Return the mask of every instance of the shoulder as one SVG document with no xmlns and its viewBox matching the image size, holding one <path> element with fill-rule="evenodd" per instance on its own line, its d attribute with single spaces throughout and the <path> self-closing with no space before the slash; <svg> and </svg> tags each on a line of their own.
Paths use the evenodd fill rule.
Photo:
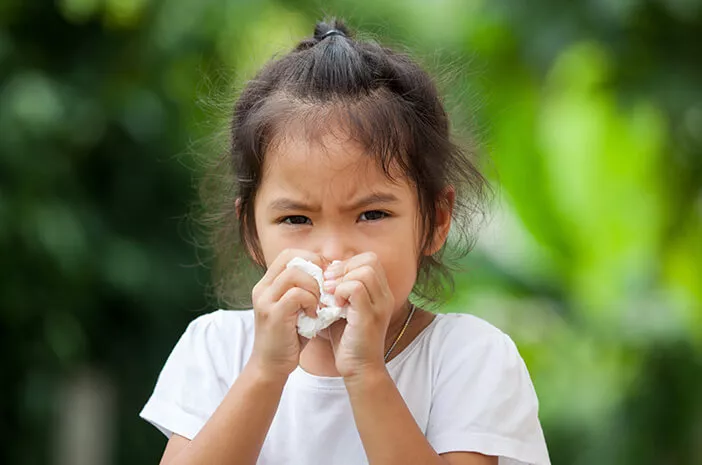
<svg viewBox="0 0 702 465">
<path fill-rule="evenodd" d="M 253 329 L 253 310 L 245 310 L 239 311 L 219 309 L 215 311 L 203 314 L 197 317 L 190 322 L 185 332 L 195 335 L 196 334 L 211 342 L 230 340 L 230 336 L 245 337 L 249 331 Z"/>
<path fill-rule="evenodd" d="M 230 373 L 237 373 L 245 362 L 253 344 L 254 332 L 254 319 L 253 310 L 225 310 L 222 309 L 201 315 L 190 322 L 179 343 L 185 343 L 190 349 L 190 357 L 201 358 L 205 357 L 213 364 Z"/>
<path fill-rule="evenodd" d="M 253 311 L 237 311 L 219 310 L 196 317 L 190 322 L 173 349 L 159 375 L 152 395 L 140 415 L 170 437 L 173 432 L 192 439 L 217 407 L 240 372 L 250 352 L 253 341 Z"/>
<path fill-rule="evenodd" d="M 253 328 L 254 320 L 253 310 L 230 310 L 220 309 L 215 311 L 203 314 L 192 320 L 187 329 L 193 331 L 201 330 L 210 331 L 213 335 L 224 336 L 240 333 L 244 335 Z"/>
<path fill-rule="evenodd" d="M 511 342 L 511 338 L 500 329 L 485 320 L 470 314 L 448 313 L 437 315 L 437 319 L 434 337 L 450 350 L 474 347 L 480 345 L 486 345 Z"/>
<path fill-rule="evenodd" d="M 468 332 L 472 335 L 504 334 L 500 329 L 483 319 L 474 315 L 466 313 L 441 313 L 436 316 L 441 319 L 436 324 L 443 327 L 445 331 L 460 331 L 464 333 Z"/>
<path fill-rule="evenodd" d="M 549 459 L 538 417 L 538 399 L 524 362 L 511 338 L 498 328 L 484 320 L 468 314 L 442 314 L 437 322 L 434 335 L 437 358 L 433 385 L 431 413 L 426 435 L 437 453 L 457 451 L 475 451 L 486 454 L 508 459 L 509 463 L 548 465 Z"/>
<path fill-rule="evenodd" d="M 515 344 L 511 338 L 499 328 L 480 318 L 469 314 L 448 313 L 437 315 L 438 321 L 433 335 L 439 367 L 451 367 L 468 372 L 474 371 L 521 371 L 525 369 L 523 361 Z"/>
</svg>

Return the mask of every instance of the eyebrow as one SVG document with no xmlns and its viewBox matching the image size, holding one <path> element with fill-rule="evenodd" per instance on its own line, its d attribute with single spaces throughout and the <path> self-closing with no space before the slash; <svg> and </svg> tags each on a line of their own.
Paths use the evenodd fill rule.
<svg viewBox="0 0 702 465">
<path fill-rule="evenodd" d="M 395 203 L 400 200 L 395 195 L 388 193 L 375 193 L 362 198 L 350 205 L 342 207 L 342 211 L 351 211 L 360 209 L 375 204 L 386 203 Z M 269 203 L 269 208 L 274 210 L 287 211 L 291 210 L 313 212 L 318 212 L 322 209 L 317 206 L 314 207 L 301 202 L 286 198 L 279 198 Z"/>
</svg>

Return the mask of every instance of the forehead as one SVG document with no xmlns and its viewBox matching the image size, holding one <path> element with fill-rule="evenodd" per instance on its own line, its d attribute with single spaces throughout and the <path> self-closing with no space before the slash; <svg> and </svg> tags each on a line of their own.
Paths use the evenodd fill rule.
<svg viewBox="0 0 702 465">
<path fill-rule="evenodd" d="M 391 165 L 388 176 L 373 156 L 367 153 L 363 146 L 349 137 L 337 132 L 330 131 L 319 137 L 311 139 L 302 134 L 296 135 L 288 132 L 271 145 L 265 156 L 262 179 L 259 194 L 265 197 L 283 193 L 296 194 L 317 201 L 347 201 L 354 197 L 368 193 L 382 191 L 402 197 L 412 192 L 406 177 L 396 165 Z"/>
</svg>

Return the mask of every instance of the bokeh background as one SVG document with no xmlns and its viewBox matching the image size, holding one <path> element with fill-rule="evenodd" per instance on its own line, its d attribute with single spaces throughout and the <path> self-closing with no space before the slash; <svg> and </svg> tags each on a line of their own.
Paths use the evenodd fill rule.
<svg viewBox="0 0 702 465">
<path fill-rule="evenodd" d="M 0 0 L 0 310 L 0 464 L 118 465 L 158 463 L 166 438 L 137 417 L 170 350 L 190 319 L 217 306 L 209 296 L 207 254 L 198 248 L 198 230 L 186 216 L 194 210 L 202 159 L 221 148 L 235 89 L 272 55 L 288 50 L 325 15 L 340 15 L 354 28 L 387 43 L 405 47 L 440 77 L 458 128 L 469 127 L 480 144 L 484 168 L 495 186 L 495 201 L 452 299 L 440 311 L 477 313 L 514 337 L 530 369 L 541 403 L 541 419 L 554 464 L 702 465 L 702 51 L 702 2 L 695 0 L 530 0 L 352 1 L 136 0 Z"/>
</svg>

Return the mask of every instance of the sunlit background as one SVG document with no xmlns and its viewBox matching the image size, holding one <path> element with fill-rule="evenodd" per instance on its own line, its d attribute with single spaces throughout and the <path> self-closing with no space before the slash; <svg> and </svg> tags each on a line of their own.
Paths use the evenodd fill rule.
<svg viewBox="0 0 702 465">
<path fill-rule="evenodd" d="M 481 147 L 482 163 L 496 190 L 495 202 L 452 300 L 440 311 L 474 313 L 498 325 L 515 339 L 530 370 L 540 399 L 542 422 L 554 465 L 702 465 L 702 50 L 702 2 L 695 0 L 533 0 L 355 1 L 132 0 L 0 0 L 0 352 L 0 464 L 116 465 L 157 464 L 166 438 L 137 417 L 168 354 L 189 321 L 217 304 L 207 297 L 208 273 L 194 226 L 185 219 L 196 199 L 195 185 L 202 159 L 220 148 L 236 87 L 273 55 L 290 49 L 326 13 L 344 17 L 354 30 L 409 51 L 438 76 L 460 132 L 469 128 Z"/>
</svg>

